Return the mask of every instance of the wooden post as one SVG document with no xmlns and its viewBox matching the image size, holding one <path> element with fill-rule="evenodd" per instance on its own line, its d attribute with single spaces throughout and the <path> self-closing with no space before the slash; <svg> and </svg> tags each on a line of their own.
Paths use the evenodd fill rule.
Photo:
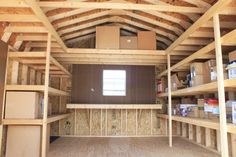
<svg viewBox="0 0 236 157">
<path fill-rule="evenodd" d="M 209 128 L 205 128 L 205 141 L 206 147 L 211 147 L 211 129 Z"/>
<path fill-rule="evenodd" d="M 167 55 L 168 69 L 168 111 L 169 127 L 169 146 L 172 147 L 172 104 L 171 89 L 171 74 L 170 65 L 171 67 L 170 62 L 170 54 Z"/>
<path fill-rule="evenodd" d="M 101 132 L 101 137 L 102 135 L 102 131 L 103 123 L 102 125 L 103 117 L 103 113 L 102 115 L 103 110 L 101 108 L 101 116 L 100 114 L 101 117 L 100 122 L 101 120 L 100 124 L 101 122 L 100 126 L 101 128 L 100 132 L 101 130 L 100 134 Z"/>
<path fill-rule="evenodd" d="M 196 142 L 200 144 L 201 144 L 201 136 L 202 132 L 201 131 L 201 127 L 200 126 L 196 126 Z"/>
<path fill-rule="evenodd" d="M 0 103 L 2 106 L 1 113 L 1 117 L 0 132 L 0 156 L 2 155 L 3 149 L 3 131 L 4 127 L 2 123 L 3 118 L 4 120 L 5 106 L 6 92 L 5 87 L 7 84 L 8 69 L 9 63 L 9 59 L 7 55 L 9 50 L 8 48 L 8 51 L 4 53 L 2 52 L 1 51 L 1 55 L 4 55 L 5 53 L 6 57 L 5 70 L 4 82 L 0 83 L 3 84 L 1 83 L 5 84 L 1 86 L 4 88 L 2 96 L 2 101 Z M 2 62 L 0 64 L 2 68 L 5 67 L 3 66 L 4 62 L 5 61 L 0 61 Z M 4 69 L 3 71 L 0 73 L 3 73 Z M 2 58 L 4 58 L 3 56 Z"/>
<path fill-rule="evenodd" d="M 215 14 L 213 18 L 214 28 L 215 47 L 216 56 L 217 70 L 217 75 L 218 93 L 219 104 L 220 118 L 220 131 L 221 149 L 221 156 L 223 157 L 227 157 L 229 156 L 228 149 L 227 127 L 226 118 L 225 95 L 224 84 L 224 82 L 223 63 L 222 54 L 221 41 L 220 26 L 219 15 L 217 14 Z"/>
<path fill-rule="evenodd" d="M 187 124 L 186 123 L 182 123 L 182 137 L 185 137 L 186 139 L 187 135 Z"/>
<path fill-rule="evenodd" d="M 189 140 L 193 140 L 193 125 L 189 124 Z"/>
<path fill-rule="evenodd" d="M 44 91 L 44 97 L 43 114 L 43 118 L 42 135 L 42 157 L 46 157 L 47 155 L 47 121 L 48 105 L 48 97 L 49 91 L 48 93 L 49 81 L 50 64 L 51 42 L 51 34 L 49 33 L 48 35 L 47 44 L 46 59 L 45 72 Z"/>
</svg>

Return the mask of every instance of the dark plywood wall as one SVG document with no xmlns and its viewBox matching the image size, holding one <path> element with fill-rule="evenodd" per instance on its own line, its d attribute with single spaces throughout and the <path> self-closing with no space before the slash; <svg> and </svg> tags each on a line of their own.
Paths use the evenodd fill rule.
<svg viewBox="0 0 236 157">
<path fill-rule="evenodd" d="M 108 104 L 128 104 L 135 103 L 133 104 L 150 103 L 155 103 L 155 66 L 130 66 L 108 65 L 73 65 L 72 91 L 72 103 L 85 103 Z M 102 96 L 103 69 L 108 70 L 126 70 L 126 96 Z M 94 91 L 90 90 L 94 88 Z"/>
<path fill-rule="evenodd" d="M 8 49 L 8 45 L 0 40 L 0 115 L 1 117 L 3 103 L 4 91 L 5 78 L 6 70 L 7 55 Z"/>
</svg>

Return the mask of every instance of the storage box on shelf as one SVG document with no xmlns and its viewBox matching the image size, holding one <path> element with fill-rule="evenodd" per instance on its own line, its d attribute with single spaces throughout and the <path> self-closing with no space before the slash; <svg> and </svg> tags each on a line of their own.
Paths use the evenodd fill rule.
<svg viewBox="0 0 236 157">
<path fill-rule="evenodd" d="M 6 155 L 7 157 L 11 157 L 22 156 L 22 154 L 27 157 L 40 157 L 41 139 L 41 131 L 42 127 L 40 126 L 16 126 L 12 125 L 14 126 L 8 126 L 7 136 Z M 50 126 L 48 126 L 47 129 L 47 151 L 49 151 L 50 133 Z"/>
<path fill-rule="evenodd" d="M 120 49 L 129 49 L 136 50 L 138 45 L 138 41 L 137 36 L 121 36 L 120 39 Z"/>
<path fill-rule="evenodd" d="M 141 50 L 156 50 L 156 33 L 151 31 L 138 31 L 137 35 L 138 37 L 138 49 Z"/>
<path fill-rule="evenodd" d="M 120 27 L 116 26 L 98 26 L 100 27 L 96 27 L 96 48 L 99 49 L 119 49 L 120 47 Z"/>
</svg>

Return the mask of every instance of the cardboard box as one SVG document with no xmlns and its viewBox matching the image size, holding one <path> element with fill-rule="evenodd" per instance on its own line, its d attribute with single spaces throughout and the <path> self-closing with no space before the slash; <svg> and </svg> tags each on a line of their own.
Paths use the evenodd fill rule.
<svg viewBox="0 0 236 157">
<path fill-rule="evenodd" d="M 138 40 L 136 36 L 121 36 L 120 39 L 120 49 L 131 49 L 136 50 L 138 46 Z"/>
<path fill-rule="evenodd" d="M 120 47 L 120 27 L 116 26 L 98 26 L 100 27 L 96 27 L 96 48 L 99 49 L 119 49 Z"/>
<path fill-rule="evenodd" d="M 198 75 L 194 76 L 191 80 L 191 84 L 190 82 L 191 87 L 197 86 L 207 83 L 205 82 L 206 78 L 205 77 L 207 76 L 204 75 Z"/>
<path fill-rule="evenodd" d="M 138 31 L 138 49 L 143 50 L 156 50 L 156 33 L 151 31 Z"/>
<path fill-rule="evenodd" d="M 199 62 L 195 62 L 190 65 L 191 78 L 195 77 L 197 75 L 203 75 L 204 73 L 204 63 Z"/>
<path fill-rule="evenodd" d="M 22 156 L 27 157 L 40 157 L 41 151 L 41 143 L 42 127 L 40 126 L 8 126 L 7 134 L 6 151 L 6 157 L 18 157 Z M 50 124 L 48 124 L 47 129 L 47 152 L 49 151 L 50 141 Z"/>
<path fill-rule="evenodd" d="M 232 51 L 234 52 L 229 53 L 228 57 L 229 55 L 229 62 L 235 61 L 236 59 L 236 51 Z"/>
<path fill-rule="evenodd" d="M 5 118 L 8 119 L 16 118 L 27 119 L 33 119 L 37 118 L 42 117 L 41 113 L 41 107 L 43 99 L 42 100 L 42 95 L 36 92 L 7 92 L 6 97 L 6 105 Z"/>
<path fill-rule="evenodd" d="M 41 139 L 41 126 L 8 126 L 7 134 L 6 153 L 6 157 L 40 157 Z"/>
</svg>

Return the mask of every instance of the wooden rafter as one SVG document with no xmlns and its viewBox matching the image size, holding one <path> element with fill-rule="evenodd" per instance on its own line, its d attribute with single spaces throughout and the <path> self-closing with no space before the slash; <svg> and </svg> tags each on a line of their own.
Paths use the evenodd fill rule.
<svg viewBox="0 0 236 157">
<path fill-rule="evenodd" d="M 167 48 L 167 53 L 173 53 L 170 51 L 172 51 L 180 44 L 186 39 L 190 36 L 190 34 L 194 33 L 194 31 L 195 31 L 210 19 L 216 12 L 220 12 L 222 8 L 231 2 L 231 0 L 220 0 L 214 5 L 202 16 L 187 30 L 172 44 Z"/>
<path fill-rule="evenodd" d="M 203 13 L 207 10 L 203 8 L 191 7 L 173 6 L 158 5 L 140 4 L 136 4 L 126 3 L 128 4 L 120 3 L 112 3 L 106 2 L 102 3 L 98 2 L 82 2 L 68 1 L 50 2 L 46 2 L 40 1 L 42 2 L 39 2 L 40 7 L 65 8 L 84 8 L 103 9 L 117 9 L 136 10 L 150 10 L 168 12 L 179 12 L 184 13 L 182 12 L 191 13 Z"/>
<path fill-rule="evenodd" d="M 38 5 L 38 3 L 34 0 L 25 0 L 26 4 L 28 4 L 31 8 L 35 14 L 41 21 L 52 35 L 57 41 L 60 44 L 64 51 L 66 51 L 67 47 L 66 46 L 54 28 L 47 18 L 45 14 L 44 14 L 42 10 Z"/>
</svg>

